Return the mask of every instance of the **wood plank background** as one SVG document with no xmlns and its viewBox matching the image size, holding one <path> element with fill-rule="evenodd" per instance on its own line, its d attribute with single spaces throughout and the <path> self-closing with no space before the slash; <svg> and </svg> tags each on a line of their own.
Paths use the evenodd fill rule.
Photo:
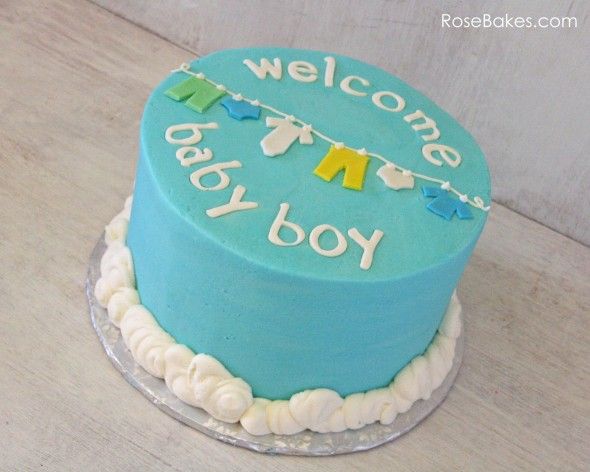
<svg viewBox="0 0 590 472">
<path fill-rule="evenodd" d="M 261 455 L 220 443 L 177 422 L 146 401 L 110 364 L 91 326 L 84 297 L 84 282 L 89 254 L 105 223 L 119 210 L 133 183 L 139 120 L 147 95 L 171 66 L 186 59 L 187 51 L 90 3 L 73 0 L 0 0 L 0 235 L 0 471 L 181 471 L 185 470 L 260 471 L 340 471 L 383 470 L 410 471 L 586 471 L 590 462 L 590 249 L 497 204 L 459 288 L 466 315 L 466 353 L 458 379 L 446 402 L 416 429 L 396 442 L 365 453 L 320 459 Z"/>
<path fill-rule="evenodd" d="M 142 0 L 93 0 L 98 4 L 192 51 L 185 59 L 224 48 L 269 45 L 317 49 L 349 55 L 377 65 L 397 75 L 428 95 L 454 116 L 474 135 L 486 154 L 493 178 L 494 200 L 590 246 L 590 134 L 587 130 L 590 119 L 590 26 L 588 22 L 590 2 L 573 0 L 531 1 L 520 0 L 455 2 L 391 0 L 304 0 L 286 1 L 264 0 Z M 464 17 L 488 13 L 492 15 L 577 17 L 577 29 L 442 29 L 441 13 Z"/>
</svg>

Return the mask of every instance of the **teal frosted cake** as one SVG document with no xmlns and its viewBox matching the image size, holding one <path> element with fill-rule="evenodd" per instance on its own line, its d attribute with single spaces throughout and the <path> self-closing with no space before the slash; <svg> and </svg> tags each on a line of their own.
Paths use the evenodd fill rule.
<svg viewBox="0 0 590 472">
<path fill-rule="evenodd" d="M 387 425 L 419 399 L 427 399 L 449 373 L 461 327 L 460 306 L 454 291 L 485 223 L 490 199 L 489 173 L 481 151 L 471 136 L 443 110 L 401 80 L 377 68 L 346 57 L 314 51 L 264 48 L 221 51 L 186 64 L 171 73 L 150 95 L 141 124 L 140 154 L 132 202 L 106 228 L 107 249 L 101 264 L 102 276 L 94 291 L 139 364 L 150 373 L 164 379 L 173 394 L 224 422 L 239 422 L 250 434 L 291 434 L 307 429 L 319 432 L 351 430 L 378 421 Z"/>
</svg>

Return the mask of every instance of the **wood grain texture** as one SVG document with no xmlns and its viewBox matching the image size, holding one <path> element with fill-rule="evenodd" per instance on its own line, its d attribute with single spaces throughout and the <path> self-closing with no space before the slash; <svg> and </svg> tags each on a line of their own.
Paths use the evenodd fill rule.
<svg viewBox="0 0 590 472">
<path fill-rule="evenodd" d="M 431 97 L 472 132 L 486 154 L 493 177 L 494 200 L 590 246 L 590 167 L 587 156 L 590 140 L 586 125 L 590 120 L 590 82 L 586 79 L 590 73 L 590 3 L 576 0 L 542 1 L 533 2 L 521 0 L 459 2 L 384 0 L 303 0 L 293 1 L 257 0 L 238 1 L 234 0 L 92 0 L 108 9 L 200 55 L 224 48 L 273 45 L 324 50 L 349 55 L 377 65 L 397 75 Z M 441 13 L 464 17 L 488 13 L 493 16 L 575 16 L 579 26 L 575 29 L 442 29 Z"/>
<path fill-rule="evenodd" d="M 171 66 L 185 59 L 187 52 L 89 3 L 72 0 L 0 1 L 0 190 L 0 378 L 0 470 L 163 471 L 200 470 L 330 471 L 385 470 L 408 471 L 583 471 L 590 462 L 590 371 L 590 249 L 496 204 L 459 289 L 466 316 L 466 356 L 456 384 L 446 402 L 420 426 L 396 442 L 365 453 L 322 459 L 265 456 L 217 442 L 168 417 L 124 381 L 108 360 L 90 324 L 83 287 L 89 254 L 103 226 L 120 208 L 133 183 L 139 119 L 147 95 Z"/>
</svg>

